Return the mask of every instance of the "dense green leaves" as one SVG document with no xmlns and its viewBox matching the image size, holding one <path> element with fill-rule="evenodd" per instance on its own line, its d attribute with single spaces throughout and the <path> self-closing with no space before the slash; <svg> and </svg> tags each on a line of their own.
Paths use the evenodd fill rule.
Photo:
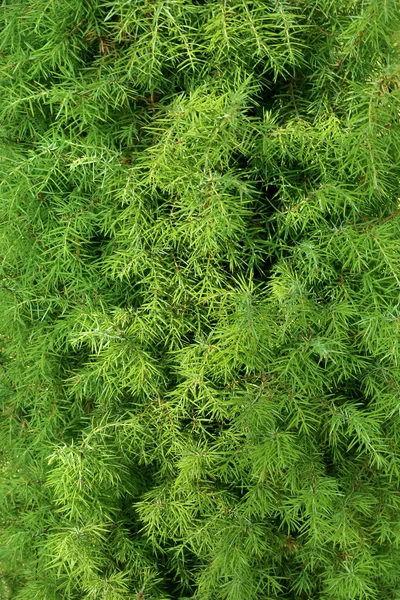
<svg viewBox="0 0 400 600">
<path fill-rule="evenodd" d="M 400 126 L 398 33 L 400 14 L 396 0 L 281 0 L 67 0 L 2 0 L 0 15 L 0 598 L 7 600 L 275 600 L 394 600 L 400 598 L 400 529 L 399 202 Z"/>
</svg>

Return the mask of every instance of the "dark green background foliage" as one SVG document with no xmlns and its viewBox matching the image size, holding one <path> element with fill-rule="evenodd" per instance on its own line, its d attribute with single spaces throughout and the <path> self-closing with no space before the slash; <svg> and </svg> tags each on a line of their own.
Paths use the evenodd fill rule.
<svg viewBox="0 0 400 600">
<path fill-rule="evenodd" d="M 399 58 L 395 41 L 400 25 L 400 8 L 396 0 L 2 0 L 0 15 L 0 258 L 1 262 L 0 595 L 17 600 L 252 600 L 285 599 L 354 600 L 400 598 L 400 252 L 400 197 Z"/>
</svg>

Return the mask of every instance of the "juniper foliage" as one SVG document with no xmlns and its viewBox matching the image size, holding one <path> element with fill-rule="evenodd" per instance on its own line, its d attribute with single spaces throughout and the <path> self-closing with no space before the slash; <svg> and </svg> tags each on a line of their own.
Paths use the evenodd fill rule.
<svg viewBox="0 0 400 600">
<path fill-rule="evenodd" d="M 394 0 L 2 0 L 0 14 L 1 360 L 0 595 L 13 600 L 303 600 L 400 599 L 400 400 L 399 330 L 400 324 L 399 54 L 395 39 L 400 26 L 400 6 Z"/>
</svg>

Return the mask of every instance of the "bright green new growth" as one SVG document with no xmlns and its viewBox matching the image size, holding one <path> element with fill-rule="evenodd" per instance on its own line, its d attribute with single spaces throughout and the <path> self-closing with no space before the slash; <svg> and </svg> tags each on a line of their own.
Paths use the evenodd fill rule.
<svg viewBox="0 0 400 600">
<path fill-rule="evenodd" d="M 392 600 L 400 598 L 400 210 L 399 55 L 395 41 L 400 27 L 400 6 L 392 0 L 2 0 L 0 15 L 0 273 L 0 402 L 0 598 L 16 600 Z"/>
</svg>

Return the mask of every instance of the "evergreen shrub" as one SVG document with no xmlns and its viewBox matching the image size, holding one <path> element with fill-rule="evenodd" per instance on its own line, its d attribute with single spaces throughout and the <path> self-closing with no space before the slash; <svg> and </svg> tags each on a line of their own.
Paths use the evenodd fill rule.
<svg viewBox="0 0 400 600">
<path fill-rule="evenodd" d="M 2 0 L 0 10 L 0 549 L 0 597 L 15 600 L 390 600 L 400 599 L 400 208 L 399 48 L 400 4 L 395 0 Z"/>
</svg>

